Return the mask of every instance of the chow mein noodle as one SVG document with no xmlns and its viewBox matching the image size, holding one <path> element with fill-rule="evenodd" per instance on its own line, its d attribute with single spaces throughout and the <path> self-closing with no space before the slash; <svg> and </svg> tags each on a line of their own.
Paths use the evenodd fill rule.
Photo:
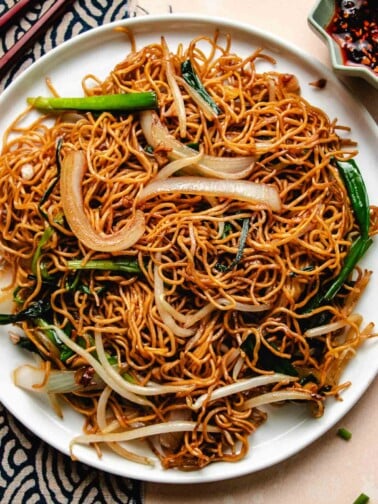
<svg viewBox="0 0 378 504">
<path fill-rule="evenodd" d="M 267 404 L 281 405 L 294 401 L 307 405 L 312 416 L 321 416 L 328 397 L 336 398 L 349 385 L 340 378 L 345 365 L 375 329 L 353 310 L 372 274 L 357 264 L 377 231 L 377 211 L 364 200 L 363 183 L 353 159 L 358 149 L 344 134 L 347 129 L 302 98 L 296 76 L 276 72 L 274 59 L 258 48 L 246 58 L 233 53 L 231 37 L 217 33 L 212 37 L 201 36 L 172 52 L 164 38 L 139 50 L 130 32 L 132 50 L 103 81 L 92 75 L 85 76 L 82 87 L 86 96 L 146 93 L 156 97 L 157 105 L 133 111 L 101 110 L 53 110 L 36 114 L 34 100 L 4 133 L 0 165 L 0 251 L 3 268 L 13 273 L 9 286 L 1 292 L 14 298 L 14 312 L 1 320 L 21 326 L 22 332 L 9 331 L 13 342 L 34 353 L 37 364 L 21 366 L 14 373 L 15 384 L 38 393 L 46 393 L 59 415 L 64 402 L 84 416 L 84 432 L 72 442 L 94 445 L 100 455 L 105 446 L 125 458 L 150 465 L 156 455 L 165 469 L 195 470 L 215 461 L 238 461 L 247 454 L 250 435 L 267 419 Z M 132 439 L 145 439 L 151 450 L 151 456 L 134 451 Z M 355 168 L 353 186 L 342 167 Z M 57 96 L 53 83 L 47 82 L 50 93 Z M 259 71 L 259 64 L 270 65 L 271 70 Z M 355 192 L 362 196 L 358 206 Z"/>
</svg>

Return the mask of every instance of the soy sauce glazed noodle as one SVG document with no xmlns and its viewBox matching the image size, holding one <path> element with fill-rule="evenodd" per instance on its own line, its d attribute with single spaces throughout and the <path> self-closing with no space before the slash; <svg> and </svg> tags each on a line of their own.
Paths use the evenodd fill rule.
<svg viewBox="0 0 378 504">
<path fill-rule="evenodd" d="M 340 381 L 342 370 L 364 340 L 373 335 L 373 323 L 365 324 L 354 308 L 372 273 L 357 266 L 332 299 L 309 310 L 310 303 L 338 277 L 360 230 L 348 193 L 334 162 L 355 156 L 356 145 L 341 139 L 343 128 L 301 97 L 297 77 L 276 72 L 273 59 L 259 48 L 246 58 L 233 53 L 231 36 L 221 37 L 217 31 L 213 37 L 199 37 L 172 53 L 164 39 L 138 50 L 131 33 L 132 51 L 103 82 L 91 75 L 82 81 L 86 95 L 155 91 L 159 109 L 140 113 L 50 113 L 24 126 L 30 107 L 5 131 L 0 170 L 1 245 L 2 263 L 14 273 L 8 291 L 13 293 L 16 314 L 29 312 L 29 316 L 15 318 L 27 338 L 12 335 L 13 341 L 34 351 L 41 358 L 39 365 L 22 367 L 15 372 L 16 384 L 48 395 L 59 414 L 58 396 L 85 417 L 84 433 L 72 443 L 94 444 L 100 455 L 104 444 L 125 458 L 150 465 L 152 456 L 138 454 L 127 440 L 145 438 L 164 468 L 196 470 L 216 461 L 238 461 L 248 453 L 249 437 L 267 418 L 265 404 L 301 401 L 315 417 L 321 416 L 328 396 L 336 398 L 350 384 Z M 188 59 L 219 112 L 207 109 L 182 78 L 182 65 Z M 242 195 L 245 182 L 263 193 L 248 199 Z M 377 232 L 375 207 L 370 208 L 370 236 Z M 259 62 L 271 63 L 271 71 L 259 72 Z"/>
</svg>

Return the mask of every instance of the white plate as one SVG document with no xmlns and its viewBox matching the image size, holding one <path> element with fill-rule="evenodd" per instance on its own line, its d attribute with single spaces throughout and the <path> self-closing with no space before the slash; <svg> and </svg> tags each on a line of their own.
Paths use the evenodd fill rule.
<svg viewBox="0 0 378 504">
<path fill-rule="evenodd" d="M 352 126 L 352 137 L 358 141 L 360 150 L 358 160 L 374 203 L 372 188 L 378 187 L 378 172 L 376 168 L 377 133 L 375 124 L 365 110 L 355 102 L 330 71 L 299 50 L 275 38 L 248 26 L 221 19 L 207 19 L 195 16 L 170 15 L 138 18 L 100 27 L 75 38 L 49 53 L 20 76 L 0 97 L 0 133 L 24 109 L 26 96 L 48 93 L 43 78 L 49 76 L 61 95 L 74 95 L 81 92 L 80 82 L 84 74 L 92 73 L 104 78 L 110 69 L 127 54 L 130 47 L 123 34 L 114 30 L 115 26 L 126 25 L 132 28 L 139 48 L 148 43 L 160 40 L 160 35 L 165 35 L 170 46 L 175 50 L 179 42 L 186 43 L 196 36 L 206 34 L 213 35 L 216 26 L 223 33 L 230 32 L 233 37 L 233 49 L 240 54 L 248 54 L 257 47 L 263 47 L 277 59 L 277 69 L 284 72 L 293 72 L 299 77 L 303 95 L 312 103 L 326 110 L 330 117 Z M 74 453 L 81 461 L 111 473 L 142 480 L 172 483 L 199 483 L 236 477 L 268 467 L 287 458 L 317 439 L 343 417 L 358 400 L 377 374 L 378 368 L 378 343 L 371 339 L 358 353 L 349 366 L 342 379 L 352 380 L 352 386 L 343 393 L 343 402 L 329 400 L 323 418 L 315 420 L 309 416 L 307 406 L 290 406 L 273 410 L 267 422 L 251 438 L 250 452 L 245 459 L 237 463 L 217 463 L 195 472 L 164 471 L 158 464 L 151 468 L 125 461 L 110 453 L 105 453 L 100 460 L 91 448 L 77 446 Z M 67 409 L 63 422 L 59 420 L 44 401 L 15 387 L 11 379 L 12 370 L 27 359 L 27 355 L 9 343 L 6 334 L 0 334 L 2 341 L 0 353 L 0 400 L 20 421 L 42 439 L 66 454 L 71 439 L 82 431 L 82 418 Z M 374 277 L 359 306 L 359 310 L 367 321 L 377 321 L 375 302 L 378 288 Z M 378 273 L 378 255 L 374 245 L 365 260 L 365 265 Z M 308 85 L 321 77 L 328 79 L 326 88 L 321 90 Z M 2 333 L 6 333 L 6 328 L 0 328 Z"/>
</svg>

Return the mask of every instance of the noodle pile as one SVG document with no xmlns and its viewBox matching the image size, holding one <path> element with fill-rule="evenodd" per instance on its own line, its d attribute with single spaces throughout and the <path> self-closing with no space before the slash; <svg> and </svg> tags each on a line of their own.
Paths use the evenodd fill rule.
<svg viewBox="0 0 378 504">
<path fill-rule="evenodd" d="M 238 461 L 248 453 L 248 438 L 266 418 L 263 403 L 305 400 L 314 416 L 321 416 L 327 396 L 336 396 L 349 384 L 339 382 L 344 366 L 364 340 L 372 335 L 373 325 L 364 326 L 360 316 L 352 311 L 372 273 L 358 268 L 331 303 L 309 312 L 305 309 L 323 286 L 338 276 L 350 247 L 359 231 L 347 192 L 332 160 L 351 158 L 357 153 L 353 144 L 342 141 L 337 131 L 344 129 L 301 97 L 296 76 L 258 71 L 259 61 L 275 62 L 259 49 L 244 59 L 232 52 L 231 37 L 200 37 L 170 54 L 164 40 L 137 50 L 131 35 L 133 49 L 102 83 L 94 75 L 84 78 L 83 87 L 88 96 L 153 90 L 158 96 L 159 110 L 145 113 L 66 113 L 42 115 L 25 126 L 30 108 L 6 131 L 0 161 L 0 252 L 3 262 L 11 269 L 16 313 L 41 300 L 50 306 L 43 315 L 19 322 L 33 351 L 42 356 L 43 387 L 55 370 L 74 370 L 77 389 L 59 395 L 85 417 L 84 433 L 73 442 L 96 444 L 98 451 L 104 442 L 122 456 L 143 463 L 152 463 L 149 457 L 134 453 L 128 439 L 145 437 L 164 468 L 197 469 L 215 461 Z M 83 213 L 97 236 L 110 236 L 130 224 L 137 215 L 143 215 L 144 227 L 140 238 L 128 249 L 94 250 L 75 236 L 66 219 L 59 181 L 61 167 L 72 151 L 82 152 L 85 169 L 81 185 Z M 221 157 L 219 181 L 226 186 L 233 185 L 236 179 L 272 187 L 279 193 L 281 205 L 279 212 L 263 201 L 249 201 L 201 191 L 207 182 L 198 167 L 206 156 Z M 183 162 L 180 170 L 162 171 L 173 163 L 170 149 L 161 142 L 153 146 L 142 125 L 142 116 L 156 123 L 179 142 L 199 149 L 196 161 Z M 190 94 L 180 78 L 182 61 L 189 60 L 221 113 L 211 118 Z M 202 176 L 198 191 L 155 191 L 143 199 L 143 190 L 152 183 L 163 184 L 185 174 L 191 183 Z M 113 271 L 110 267 L 85 269 L 92 261 L 132 261 L 135 271 Z M 247 157 L 248 164 L 238 161 L 234 168 L 228 160 Z M 371 234 L 376 234 L 376 219 L 372 218 Z M 59 408 L 55 395 L 51 394 L 55 408 Z M 79 270 L 68 266 L 76 260 Z M 318 316 L 322 322 L 308 323 Z"/>
</svg>

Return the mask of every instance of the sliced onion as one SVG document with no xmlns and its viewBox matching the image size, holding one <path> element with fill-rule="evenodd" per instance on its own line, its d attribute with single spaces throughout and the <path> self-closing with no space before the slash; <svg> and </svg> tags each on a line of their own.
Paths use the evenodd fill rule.
<svg viewBox="0 0 378 504">
<path fill-rule="evenodd" d="M 252 172 L 256 158 L 253 156 L 219 157 L 207 155 L 203 155 L 200 161 L 193 163 L 191 168 L 186 166 L 185 171 L 188 173 L 193 173 L 205 176 L 222 179 L 229 178 L 234 180 L 246 178 Z M 141 126 L 145 137 L 147 141 L 153 148 L 162 147 L 168 150 L 168 158 L 171 160 L 194 157 L 199 153 L 188 146 L 183 144 L 170 134 L 160 121 L 156 113 L 152 111 L 142 111 L 140 115 Z"/>
<path fill-rule="evenodd" d="M 41 367 L 26 364 L 18 367 L 13 371 L 13 381 L 16 386 L 25 390 L 35 393 L 44 394 L 49 401 L 53 409 L 59 418 L 63 418 L 63 412 L 60 404 L 58 400 L 58 394 L 75 392 L 85 388 L 77 383 L 75 378 L 76 372 L 64 370 L 51 370 L 42 364 Z"/>
<path fill-rule="evenodd" d="M 34 168 L 32 164 L 30 163 L 25 163 L 21 168 L 21 175 L 22 179 L 27 180 L 31 180 L 34 176 Z"/>
<path fill-rule="evenodd" d="M 269 186 L 265 184 L 260 184 L 249 181 L 239 180 L 230 181 L 191 176 L 181 176 L 163 180 L 154 180 L 141 190 L 137 198 L 139 203 L 152 198 L 157 195 L 167 193 L 196 194 L 206 196 L 224 197 L 254 204 L 260 204 L 265 205 L 278 212 L 281 210 L 281 201 L 278 191 L 273 186 Z"/>
<path fill-rule="evenodd" d="M 11 313 L 13 305 L 13 295 L 12 295 L 15 279 L 15 271 L 10 265 L 3 261 L 1 255 L 2 251 L 0 246 L 0 309 L 1 313 Z M 0 215 L 1 217 L 1 210 Z"/>
<path fill-rule="evenodd" d="M 85 245 L 92 250 L 108 252 L 124 250 L 129 248 L 137 242 L 143 234 L 145 229 L 145 221 L 143 212 L 138 210 L 132 218 L 130 218 L 123 228 L 113 234 L 97 233 L 92 227 L 84 211 L 82 191 L 82 181 L 86 168 L 86 161 L 84 151 L 69 151 L 62 162 L 60 184 L 62 204 L 65 216 L 70 227 L 75 236 Z"/>
<path fill-rule="evenodd" d="M 237 380 L 240 373 L 244 365 L 245 360 L 244 356 L 240 355 L 237 360 L 233 367 L 232 374 L 232 378 L 235 380 Z"/>
<path fill-rule="evenodd" d="M 191 165 L 196 163 L 198 161 L 203 157 L 203 153 L 199 152 L 197 154 L 191 157 L 186 157 L 181 159 L 177 159 L 171 162 L 159 171 L 154 180 L 161 180 L 166 179 L 171 176 L 176 172 Z"/>
<path fill-rule="evenodd" d="M 265 393 L 250 399 L 244 403 L 243 408 L 246 409 L 262 406 L 261 405 L 290 400 L 314 400 L 318 398 L 313 393 L 299 390 L 283 390 L 281 391 L 276 391 Z"/>
<path fill-rule="evenodd" d="M 48 370 L 42 367 L 38 367 L 28 364 L 24 364 L 13 370 L 13 380 L 16 386 L 29 391 L 40 393 L 65 393 L 74 392 L 85 388 L 75 380 L 76 371 L 58 370 Z"/>
<path fill-rule="evenodd" d="M 47 376 L 47 371 L 45 368 L 33 366 L 33 365 L 26 364 L 18 367 L 13 371 L 13 381 L 15 385 L 23 389 L 36 392 L 46 392 L 45 384 Z"/>
<path fill-rule="evenodd" d="M 210 402 L 235 394 L 273 383 L 280 382 L 294 381 L 298 379 L 292 376 L 276 373 L 275 374 L 258 376 L 253 378 L 240 380 L 236 382 L 219 388 L 208 394 L 204 394 L 197 398 L 197 400 L 193 403 L 192 408 L 196 410 L 200 409 L 206 400 Z"/>
</svg>

